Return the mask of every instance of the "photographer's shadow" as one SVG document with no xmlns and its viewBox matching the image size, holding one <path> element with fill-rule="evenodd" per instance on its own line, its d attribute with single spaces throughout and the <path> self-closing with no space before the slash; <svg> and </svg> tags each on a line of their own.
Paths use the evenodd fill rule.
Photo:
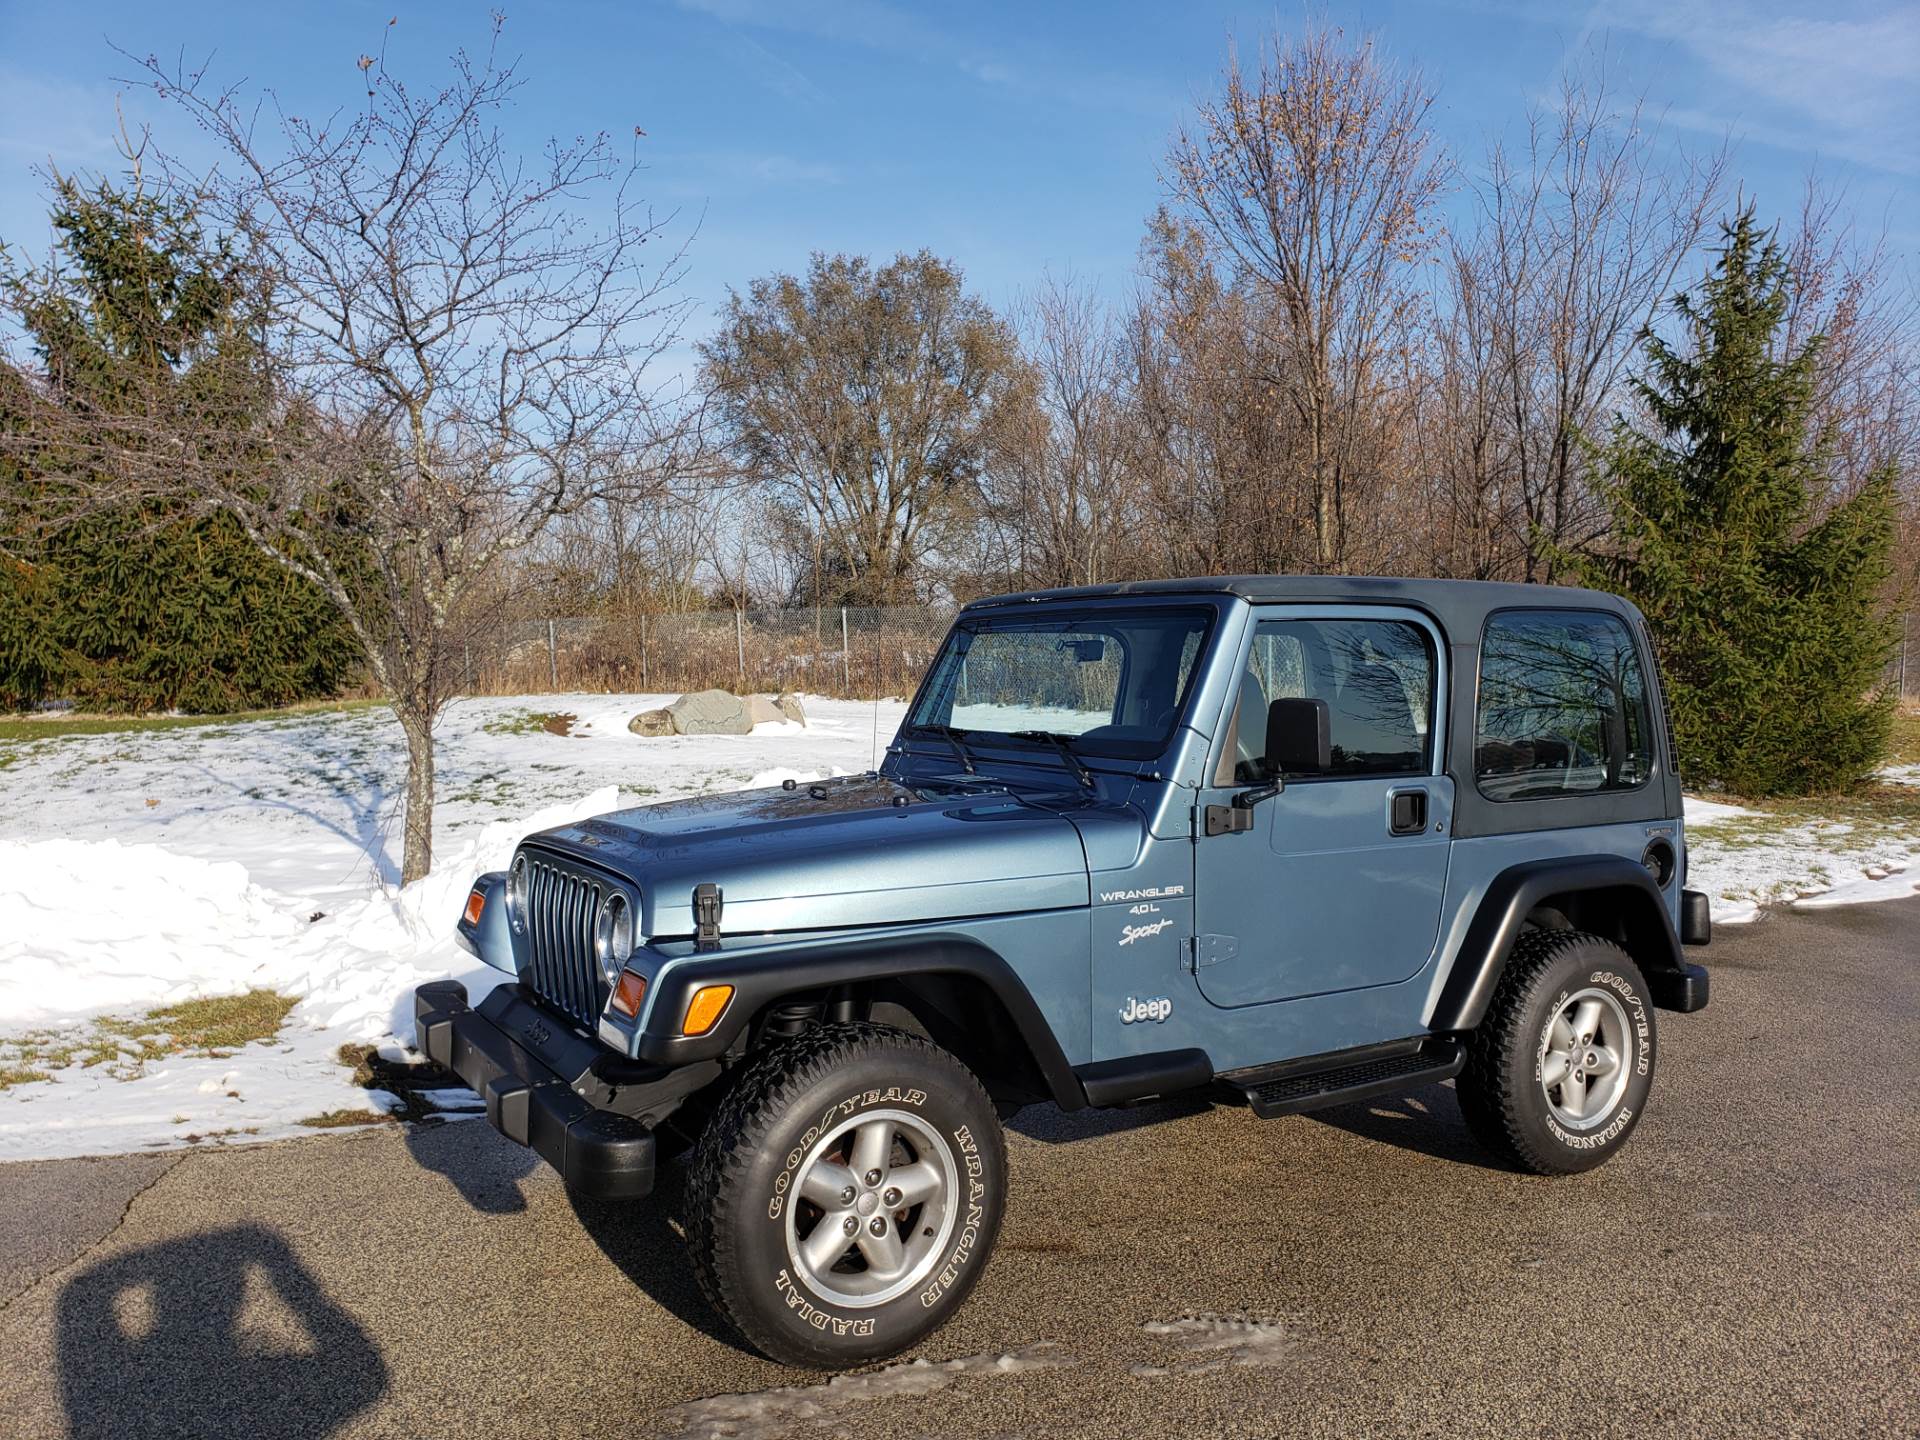
<svg viewBox="0 0 1920 1440">
<path fill-rule="evenodd" d="M 348 1313 L 329 1299 L 280 1235 L 260 1225 L 238 1225 L 156 1244 L 102 1260 L 68 1282 L 58 1300 L 56 1322 L 58 1376 L 68 1425 L 75 1440 L 123 1440 L 127 1436 L 326 1437 L 377 1401 L 388 1387 L 388 1367 L 370 1337 Z"/>
</svg>

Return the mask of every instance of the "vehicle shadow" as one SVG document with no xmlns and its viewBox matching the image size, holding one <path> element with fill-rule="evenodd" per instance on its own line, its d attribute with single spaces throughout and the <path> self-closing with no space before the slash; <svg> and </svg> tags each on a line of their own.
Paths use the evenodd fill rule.
<svg viewBox="0 0 1920 1440">
<path fill-rule="evenodd" d="M 388 1389 L 388 1366 L 365 1330 L 329 1298 L 279 1234 L 261 1225 L 241 1225 L 193 1235 L 113 1256 L 87 1269 L 66 1284 L 57 1302 L 55 1339 L 61 1396 L 71 1434 L 79 1440 L 152 1435 L 320 1437 L 330 1435 L 381 1397 Z"/>
<path fill-rule="evenodd" d="M 536 1153 L 503 1137 L 478 1117 L 471 1119 L 418 1121 L 405 1126 L 405 1142 L 410 1155 L 422 1168 L 446 1177 L 474 1211 L 497 1216 L 524 1212 L 528 1206 L 520 1183 L 541 1163 Z"/>
<path fill-rule="evenodd" d="M 1203 1113 L 1213 1108 L 1215 1098 L 1203 1091 L 1195 1094 L 1128 1107 L 1108 1109 L 1090 1108 L 1068 1114 L 1049 1104 L 1028 1105 L 1005 1122 L 1006 1128 L 1027 1138 L 1050 1144 L 1066 1144 L 1128 1131 Z"/>
<path fill-rule="evenodd" d="M 1437 1159 L 1503 1173 L 1512 1171 L 1482 1148 L 1467 1129 L 1451 1087 L 1434 1084 L 1407 1095 L 1359 1102 L 1307 1112 L 1302 1118 L 1407 1151 Z"/>
<path fill-rule="evenodd" d="M 693 1275 L 679 1221 L 683 1199 L 684 1164 L 672 1160 L 659 1165 L 654 1193 L 639 1201 L 602 1201 L 565 1191 L 569 1205 L 587 1236 L 634 1285 L 680 1321 L 741 1352 L 751 1354 L 703 1298 Z M 527 1202 L 520 1182 L 542 1163 L 536 1153 L 501 1136 L 482 1120 L 420 1123 L 407 1126 L 408 1153 L 424 1168 L 446 1177 L 474 1209 L 488 1215 L 524 1212 Z"/>
<path fill-rule="evenodd" d="M 569 1202 L 589 1237 L 638 1289 L 682 1323 L 739 1352 L 759 1358 L 721 1318 L 701 1294 L 688 1258 L 682 1222 L 685 1168 L 680 1162 L 661 1164 L 653 1193 L 639 1201 L 605 1201 L 567 1192 Z"/>
</svg>

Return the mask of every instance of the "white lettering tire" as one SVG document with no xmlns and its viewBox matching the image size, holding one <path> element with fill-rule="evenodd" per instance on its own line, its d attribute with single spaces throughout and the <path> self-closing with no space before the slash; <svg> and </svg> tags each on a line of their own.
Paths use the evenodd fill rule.
<svg viewBox="0 0 1920 1440">
<path fill-rule="evenodd" d="M 1518 940 L 1480 1026 L 1468 1038 L 1468 1062 L 1455 1084 L 1467 1126 L 1488 1150 L 1516 1168 L 1538 1174 L 1574 1173 L 1596 1167 L 1624 1144 L 1643 1114 L 1651 1088 L 1657 1044 L 1652 1005 L 1640 970 L 1620 946 L 1591 934 L 1569 930 L 1529 930 Z"/>
<path fill-rule="evenodd" d="M 825 1025 L 753 1058 L 710 1121 L 693 1152 L 684 1193 L 688 1247 L 703 1293 L 753 1347 L 776 1361 L 819 1368 L 841 1368 L 897 1354 L 949 1319 L 981 1276 L 999 1231 L 1006 1193 L 1005 1145 L 994 1105 L 971 1072 L 952 1055 L 920 1037 L 882 1025 L 861 1023 Z"/>
</svg>

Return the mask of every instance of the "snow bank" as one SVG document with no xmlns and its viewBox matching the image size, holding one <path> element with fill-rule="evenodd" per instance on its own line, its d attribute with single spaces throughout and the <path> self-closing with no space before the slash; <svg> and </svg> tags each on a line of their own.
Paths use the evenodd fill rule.
<svg viewBox="0 0 1920 1440">
<path fill-rule="evenodd" d="M 58 839 L 35 841 L 0 840 L 0 1024 L 15 1032 L 26 1024 L 105 1010 L 141 1010 L 199 995 L 235 993 L 274 982 L 269 962 L 306 928 L 280 899 L 251 883 L 246 869 L 235 861 L 209 861 L 170 852 L 157 845 Z"/>
<path fill-rule="evenodd" d="M 870 764 L 876 730 L 890 738 L 902 708 L 808 699 L 812 726 L 760 726 L 752 736 L 645 739 L 625 729 L 630 716 L 671 697 L 596 695 L 469 701 L 452 707 L 441 728 L 434 873 L 404 889 L 394 883 L 404 747 L 388 715 L 350 710 L 230 726 L 32 742 L 0 774 L 0 1059 L 7 1037 L 85 1027 L 89 1018 L 264 987 L 299 999 L 279 1037 L 224 1058 L 173 1056 L 147 1062 L 136 1080 L 75 1064 L 42 1081 L 0 1089 L 0 1159 L 124 1151 L 214 1137 L 230 1142 L 311 1133 L 299 1121 L 339 1110 L 380 1118 L 381 1095 L 356 1087 L 337 1057 L 343 1043 L 371 1043 L 393 1054 L 412 1039 L 412 988 L 451 975 L 478 996 L 502 977 L 457 948 L 453 928 L 473 876 L 504 867 L 525 834 L 646 800 L 848 773 Z M 517 722 L 528 711 L 576 714 L 572 735 L 557 736 Z"/>
</svg>

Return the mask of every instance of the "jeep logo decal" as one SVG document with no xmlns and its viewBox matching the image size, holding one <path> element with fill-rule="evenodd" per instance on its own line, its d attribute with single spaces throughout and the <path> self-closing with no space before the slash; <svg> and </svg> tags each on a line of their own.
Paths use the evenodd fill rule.
<svg viewBox="0 0 1920 1440">
<path fill-rule="evenodd" d="M 1126 1004 L 1119 1012 L 1120 1023 L 1129 1024 L 1145 1022 L 1162 1023 L 1170 1017 L 1172 1002 L 1169 998 L 1159 997 L 1143 1000 L 1136 997 L 1129 997 Z"/>
</svg>

